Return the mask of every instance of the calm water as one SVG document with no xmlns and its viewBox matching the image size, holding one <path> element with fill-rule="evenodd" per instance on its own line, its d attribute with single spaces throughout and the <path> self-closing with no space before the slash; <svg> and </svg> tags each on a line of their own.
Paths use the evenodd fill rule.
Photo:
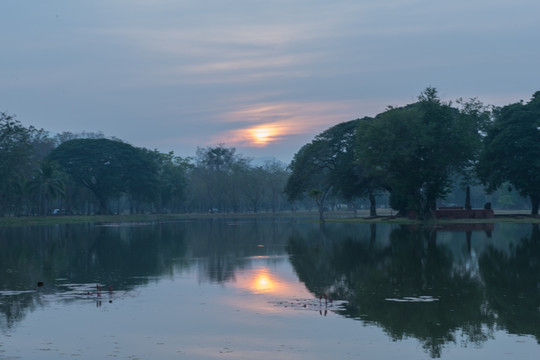
<svg viewBox="0 0 540 360">
<path fill-rule="evenodd" d="M 314 223 L 281 219 L 252 220 L 208 220 L 147 224 L 80 225 L 21 228 L 0 228 L 0 359 L 268 359 L 491 359 L 540 359 L 540 230 L 532 225 L 501 224 L 490 227 L 462 228 L 413 228 L 394 225 L 328 224 L 322 228 Z"/>
</svg>

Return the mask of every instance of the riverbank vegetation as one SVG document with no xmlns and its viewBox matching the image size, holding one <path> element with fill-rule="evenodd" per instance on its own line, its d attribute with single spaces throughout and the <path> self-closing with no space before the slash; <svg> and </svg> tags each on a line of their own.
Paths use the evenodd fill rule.
<svg viewBox="0 0 540 360">
<path fill-rule="evenodd" d="M 472 208 L 471 189 L 480 186 L 483 194 L 491 194 L 504 188 L 507 196 L 512 192 L 530 200 L 532 214 L 537 216 L 540 194 L 540 92 L 535 93 L 529 103 L 517 103 L 498 108 L 486 106 L 475 99 L 453 103 L 440 101 L 435 88 L 427 88 L 418 98 L 417 102 L 401 107 L 390 107 L 384 112 L 372 118 L 367 117 L 339 124 L 316 136 L 312 142 L 305 145 L 295 155 L 290 167 L 292 171 L 285 189 L 291 201 L 307 196 L 313 197 L 318 205 L 321 221 L 329 199 L 337 194 L 346 200 L 361 197 L 369 199 L 372 217 L 376 215 L 376 202 L 379 195 L 387 194 L 389 206 L 400 214 L 424 220 L 433 218 L 437 206 L 448 200 L 450 194 L 460 188 L 465 195 L 457 203 L 467 209 Z M 490 210 L 493 206 L 492 200 L 484 196 L 486 200 L 479 205 Z"/>
<path fill-rule="evenodd" d="M 117 138 L 108 138 L 100 133 L 69 133 L 51 134 L 45 130 L 23 125 L 14 115 L 0 112 L 0 215 L 4 224 L 21 222 L 34 223 L 85 221 L 88 215 L 94 221 L 100 221 L 98 215 L 118 216 L 192 214 L 272 214 L 316 210 L 321 221 L 328 211 L 346 210 L 355 212 L 360 209 L 369 209 L 369 216 L 374 220 L 382 209 L 391 209 L 392 217 L 413 215 L 422 220 L 430 220 L 437 205 L 520 209 L 527 208 L 537 216 L 540 199 L 540 93 L 536 92 L 528 103 L 521 102 L 497 108 L 485 105 L 476 100 L 445 102 L 440 99 L 435 88 L 427 88 L 414 103 L 401 107 L 390 107 L 376 116 L 342 122 L 321 133 L 297 152 L 289 165 L 278 161 L 257 162 L 224 145 L 200 147 L 192 158 L 133 146 Z"/>
</svg>

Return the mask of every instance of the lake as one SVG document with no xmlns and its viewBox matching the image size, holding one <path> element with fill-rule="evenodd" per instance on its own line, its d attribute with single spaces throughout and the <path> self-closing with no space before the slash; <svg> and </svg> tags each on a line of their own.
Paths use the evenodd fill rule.
<svg viewBox="0 0 540 360">
<path fill-rule="evenodd" d="M 477 359 L 540 359 L 540 229 L 532 224 L 449 225 L 445 227 L 423 227 L 381 224 L 328 223 L 324 225 L 300 219 L 213 219 L 152 223 L 89 224 L 0 228 L 0 359 L 247 359 Z"/>
</svg>

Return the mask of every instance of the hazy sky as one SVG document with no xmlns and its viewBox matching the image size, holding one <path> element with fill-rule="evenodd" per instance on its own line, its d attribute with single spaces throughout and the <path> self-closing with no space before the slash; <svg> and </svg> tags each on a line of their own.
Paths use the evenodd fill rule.
<svg viewBox="0 0 540 360">
<path fill-rule="evenodd" d="M 185 156 L 193 156 L 197 147 L 223 143 L 250 157 L 273 156 L 288 163 L 297 150 L 320 132 L 337 123 L 382 112 L 387 105 L 402 105 L 413 102 L 423 89 L 434 85 L 444 100 L 475 97 L 488 104 L 503 105 L 521 100 L 528 101 L 534 92 L 540 90 L 540 0 L 265 0 L 90 0 L 0 0 L 0 110 L 15 115 L 24 124 L 55 132 L 102 131 L 105 135 L 118 137 L 134 145 Z"/>
</svg>

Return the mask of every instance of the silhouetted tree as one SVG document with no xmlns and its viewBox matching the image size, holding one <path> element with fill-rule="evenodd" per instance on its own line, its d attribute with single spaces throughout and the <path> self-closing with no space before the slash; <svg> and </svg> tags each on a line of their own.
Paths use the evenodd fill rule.
<svg viewBox="0 0 540 360">
<path fill-rule="evenodd" d="M 488 130 L 478 168 L 478 174 L 484 184 L 488 187 L 488 191 L 492 192 L 508 182 L 522 195 L 530 198 L 532 206 L 531 213 L 537 216 L 540 202 L 540 91 L 535 93 L 529 103 L 525 104 L 520 102 L 508 105 L 498 109 L 494 112 L 495 118 L 492 125 Z"/>
<path fill-rule="evenodd" d="M 62 178 L 63 174 L 59 171 L 56 163 L 50 160 L 44 160 L 36 172 L 30 184 L 31 189 L 36 192 L 40 203 L 39 210 L 40 215 L 47 215 L 50 211 L 50 201 L 58 197 L 63 197 L 65 194 L 65 186 Z"/>
<path fill-rule="evenodd" d="M 81 186 L 88 188 L 95 196 L 98 201 L 98 213 L 108 213 L 107 205 L 108 201 L 125 193 L 138 199 L 153 200 L 157 191 L 156 164 L 147 152 L 122 142 L 106 139 L 75 139 L 63 143 L 54 150 L 49 156 L 50 160 L 57 161 L 63 171 L 70 175 L 75 182 Z"/>
<path fill-rule="evenodd" d="M 428 88 L 418 97 L 418 102 L 399 108 L 391 108 L 375 117 L 372 121 L 359 122 L 357 149 L 357 161 L 369 175 L 378 178 L 391 192 L 390 205 L 401 212 L 413 210 L 422 218 L 430 218 L 436 206 L 436 199 L 444 198 L 450 189 L 454 175 L 468 173 L 474 163 L 475 155 L 480 145 L 480 131 L 486 118 L 485 113 L 472 111 L 465 105 L 463 112 L 440 100 L 435 88 Z"/>
<path fill-rule="evenodd" d="M 319 220 L 324 222 L 324 213 L 327 199 L 332 194 L 342 194 L 345 198 L 350 198 L 364 194 L 368 191 L 368 182 L 365 181 L 364 174 L 354 162 L 354 147 L 357 125 L 359 120 L 352 120 L 334 126 L 316 136 L 313 141 L 303 146 L 295 155 L 289 167 L 291 174 L 285 187 L 285 192 L 291 201 L 296 200 L 308 195 L 315 199 L 319 210 Z"/>
</svg>

